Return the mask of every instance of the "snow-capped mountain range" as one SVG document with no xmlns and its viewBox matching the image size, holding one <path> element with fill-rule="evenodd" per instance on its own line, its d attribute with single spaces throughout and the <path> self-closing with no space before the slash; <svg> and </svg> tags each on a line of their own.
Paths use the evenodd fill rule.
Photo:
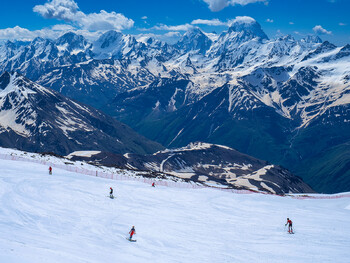
<svg viewBox="0 0 350 263">
<path fill-rule="evenodd" d="M 73 153 L 69 156 L 71 160 L 78 159 L 84 160 L 99 165 L 105 164 L 130 170 L 156 172 L 162 175 L 167 174 L 180 178 L 202 183 L 210 183 L 220 186 L 267 191 L 274 193 L 295 193 L 314 192 L 309 186 L 286 170 L 248 156 L 227 147 L 201 143 L 192 144 L 184 148 L 173 150 L 167 150 L 148 155 L 145 153 L 152 153 L 163 148 L 162 146 L 141 136 L 125 125 L 89 106 L 84 105 L 67 98 L 57 92 L 39 85 L 33 82 L 16 72 L 11 73 L 5 72 L 0 77 L 0 142 L 2 146 L 31 151 L 51 152 L 57 154 L 65 155 L 72 152 L 94 149 L 89 158 L 82 158 Z"/>
<path fill-rule="evenodd" d="M 50 89 L 41 86 L 31 81 L 18 73 L 12 73 L 4 72 L 0 78 L 0 141 L 2 146 L 16 148 L 24 150 L 47 152 L 52 152 L 58 154 L 67 154 L 73 151 L 81 149 L 87 150 L 92 148 L 106 150 L 123 153 L 129 152 L 140 153 L 150 153 L 163 148 L 162 146 L 145 138 L 134 131 L 129 127 L 117 121 L 111 117 L 93 108 L 74 101 L 65 97 L 59 93 Z"/>
<path fill-rule="evenodd" d="M 340 103 L 344 103 L 344 98 L 339 101 L 347 87 L 350 71 L 347 66 L 350 60 L 350 44 L 340 48 L 328 42 L 321 43 L 320 38 L 311 36 L 296 41 L 291 35 L 269 40 L 255 19 L 237 19 L 229 29 L 213 40 L 197 27 L 186 33 L 178 43 L 170 45 L 152 38 L 136 40 L 133 36 L 114 31 L 107 32 L 91 44 L 82 36 L 69 32 L 55 40 L 37 38 L 30 42 L 6 42 L 0 46 L 0 63 L 2 71 L 17 71 L 34 81 L 51 88 L 80 101 L 88 101 L 95 98 L 90 104 L 101 107 L 105 101 L 110 102 L 110 97 L 135 88 L 146 88 L 159 77 L 167 78 L 188 79 L 190 84 L 186 89 L 186 95 L 197 101 L 223 84 L 235 86 L 249 86 L 249 92 L 256 100 L 251 107 L 256 107 L 260 103 L 272 108 L 286 118 L 301 117 L 300 125 L 308 125 L 313 118 L 321 114 L 328 108 Z M 312 87 L 297 91 L 293 99 L 283 88 L 292 82 L 297 85 L 312 84 Z M 324 96 L 332 97 L 332 103 L 310 113 L 305 107 L 315 107 Z M 233 96 L 230 101 L 231 106 L 237 103 Z M 311 75 L 307 80 L 303 79 L 304 75 Z M 316 86 L 323 87 L 322 94 Z"/>
<path fill-rule="evenodd" d="M 176 44 L 171 45 L 152 38 L 138 38 L 113 31 L 106 32 L 98 40 L 91 42 L 72 33 L 68 33 L 54 40 L 37 38 L 30 42 L 8 41 L 0 46 L 0 68 L 4 71 L 18 71 L 39 84 L 53 89 L 69 97 L 101 109 L 128 124 L 139 132 L 167 147 L 180 147 L 194 141 L 204 141 L 226 145 L 253 156 L 283 165 L 305 178 L 311 183 L 319 183 L 319 177 L 331 176 L 330 183 L 320 185 L 318 190 L 344 191 L 349 190 L 341 188 L 345 181 L 337 182 L 340 174 L 322 174 L 324 170 L 320 167 L 306 171 L 301 168 L 322 159 L 330 160 L 337 170 L 335 152 L 340 152 L 339 147 L 344 149 L 350 140 L 349 90 L 350 86 L 350 45 L 338 47 L 315 36 L 310 36 L 297 40 L 290 36 L 282 36 L 276 39 L 269 39 L 260 26 L 253 18 L 236 18 L 228 30 L 218 35 L 208 34 L 197 28 L 190 30 Z M 350 160 L 346 157 L 345 166 Z"/>
<path fill-rule="evenodd" d="M 254 19 L 237 19 L 229 29 L 213 40 L 197 27 L 186 33 L 178 43 L 169 45 L 152 38 L 143 38 L 138 41 L 132 36 L 113 31 L 107 32 L 94 42 L 90 43 L 82 36 L 69 32 L 55 40 L 37 38 L 30 42 L 6 42 L 0 46 L 0 64 L 2 71 L 17 71 L 44 86 L 49 87 L 80 101 L 86 102 L 94 106 L 102 107 L 118 94 L 134 89 L 145 89 L 160 78 L 172 78 L 189 80 L 186 96 L 196 101 L 225 84 L 246 89 L 249 103 L 247 110 L 261 105 L 271 107 L 278 113 L 284 117 L 298 120 L 299 127 L 309 125 L 311 120 L 318 117 L 331 107 L 347 104 L 349 99 L 347 95 L 350 70 L 347 66 L 350 60 L 350 44 L 340 48 L 328 42 L 321 43 L 320 38 L 311 36 L 296 41 L 291 35 L 270 40 Z M 238 99 L 232 94 L 228 111 L 232 111 Z M 320 103 L 326 97 L 332 99 L 321 107 Z M 287 89 L 289 85 L 294 85 L 294 90 Z M 318 109 L 310 111 L 308 107 Z"/>
</svg>

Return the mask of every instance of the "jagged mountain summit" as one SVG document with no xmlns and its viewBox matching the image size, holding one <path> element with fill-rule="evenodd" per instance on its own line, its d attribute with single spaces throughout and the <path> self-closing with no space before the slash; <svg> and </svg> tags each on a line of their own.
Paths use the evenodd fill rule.
<svg viewBox="0 0 350 263">
<path fill-rule="evenodd" d="M 315 36 L 309 36 L 298 40 L 290 36 L 281 36 L 275 39 L 269 38 L 255 19 L 247 17 L 237 17 L 226 31 L 218 35 L 208 34 L 197 28 L 191 29 L 178 43 L 171 45 L 152 38 L 139 38 L 112 31 L 106 32 L 97 40 L 90 43 L 69 33 L 64 39 L 81 39 L 81 46 L 74 44 L 72 49 L 56 40 L 34 40 L 30 42 L 8 42 L 0 45 L 0 68 L 4 70 L 16 70 L 40 84 L 60 92 L 69 97 L 101 109 L 129 125 L 142 134 L 168 147 L 182 147 L 193 141 L 202 141 L 227 145 L 247 154 L 285 166 L 304 178 L 311 184 L 318 184 L 318 191 L 346 191 L 350 189 L 350 180 L 344 183 L 344 170 L 350 162 L 350 158 L 338 165 L 337 160 L 350 141 L 349 112 L 350 49 L 348 45 L 338 47 Z M 330 160 L 331 173 L 317 165 L 318 160 Z M 314 164 L 313 168 L 307 166 L 309 162 Z M 321 181 L 331 176 L 327 183 Z"/>
<path fill-rule="evenodd" d="M 52 152 L 63 155 L 76 150 L 87 149 L 96 149 L 105 150 L 122 153 L 130 152 L 139 153 L 151 153 L 162 148 L 162 146 L 154 142 L 150 141 L 136 133 L 132 129 L 101 112 L 89 106 L 84 105 L 69 99 L 57 92 L 41 86 L 33 82 L 21 75 L 15 72 L 10 73 L 6 72 L 0 76 L 0 140 L 1 146 L 15 148 L 23 150 Z"/>
<path fill-rule="evenodd" d="M 245 36 L 248 37 L 241 42 L 251 39 L 249 38 L 253 38 L 257 37 L 261 39 L 265 39 L 268 40 L 268 38 L 264 31 L 262 29 L 259 23 L 254 19 L 250 17 L 244 16 L 242 17 L 237 17 L 231 24 L 228 31 L 229 33 L 234 32 L 235 32 L 240 35 L 240 39 L 242 40 L 241 36 Z"/>
<path fill-rule="evenodd" d="M 167 174 L 187 180 L 201 183 L 212 186 L 221 187 L 232 187 L 238 189 L 244 189 L 264 191 L 276 194 L 297 193 L 311 193 L 314 191 L 298 177 L 295 176 L 282 167 L 276 166 L 241 153 L 235 150 L 225 146 L 196 142 L 180 148 L 163 150 L 150 155 L 130 154 L 125 154 L 124 156 L 103 152 L 97 152 L 85 154 L 82 152 L 73 153 L 68 156 L 72 161 L 78 160 L 101 165 L 116 166 L 120 168 L 155 172 L 153 173 Z"/>
<path fill-rule="evenodd" d="M 176 48 L 183 51 L 185 53 L 186 53 L 190 51 L 196 51 L 200 53 L 201 54 L 205 54 L 205 53 L 210 47 L 213 41 L 198 28 L 193 28 L 184 34 L 182 38 L 176 43 Z"/>
<path fill-rule="evenodd" d="M 115 96 L 123 92 L 137 88 L 147 88 L 160 78 L 185 79 L 190 80 L 191 84 L 186 91 L 187 95 L 197 101 L 204 96 L 227 83 L 235 85 L 244 76 L 254 81 L 251 76 L 260 69 L 279 68 L 285 71 L 283 82 L 286 82 L 305 68 L 315 69 L 327 84 L 326 78 L 334 76 L 339 84 L 344 83 L 348 74 L 345 67 L 340 67 L 339 59 L 347 61 L 347 52 L 327 42 L 320 44 L 320 38 L 308 36 L 304 39 L 296 40 L 290 36 L 269 40 L 259 24 L 254 19 L 247 17 L 239 17 L 234 20 L 228 30 L 213 40 L 198 28 L 194 28 L 187 32 L 175 45 L 168 45 L 151 38 L 143 42 L 138 42 L 134 37 L 114 31 L 108 31 L 97 40 L 90 43 L 83 37 L 70 32 L 60 37 L 56 40 L 46 40 L 38 37 L 29 43 L 7 42 L 0 47 L 0 64 L 4 70 L 16 70 L 40 84 L 54 89 L 72 98 L 92 105 L 101 108 L 112 101 Z M 279 100 L 280 94 L 276 93 L 276 88 L 266 82 L 273 80 L 282 85 L 277 75 L 259 78 L 252 84 L 256 87 L 257 81 L 262 80 L 258 99 L 268 106 L 274 107 L 276 111 L 288 117 L 295 107 L 284 107 L 283 103 Z M 335 67 L 337 72 L 331 69 Z"/>
</svg>

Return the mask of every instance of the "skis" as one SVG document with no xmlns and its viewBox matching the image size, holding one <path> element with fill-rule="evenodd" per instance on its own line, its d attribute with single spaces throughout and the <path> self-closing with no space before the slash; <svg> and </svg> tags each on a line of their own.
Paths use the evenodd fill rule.
<svg viewBox="0 0 350 263">
<path fill-rule="evenodd" d="M 106 196 L 112 199 L 116 198 L 112 195 L 113 196 Z"/>
<path fill-rule="evenodd" d="M 136 242 L 138 240 L 129 239 L 131 238 L 125 238 L 129 241 L 132 242 Z"/>
</svg>

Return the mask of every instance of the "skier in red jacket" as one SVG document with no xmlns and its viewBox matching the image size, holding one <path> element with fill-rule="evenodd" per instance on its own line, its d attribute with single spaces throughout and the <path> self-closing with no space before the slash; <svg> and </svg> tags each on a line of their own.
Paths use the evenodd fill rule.
<svg viewBox="0 0 350 263">
<path fill-rule="evenodd" d="M 129 233 L 130 234 L 130 238 L 128 239 L 132 240 L 132 236 L 135 234 L 136 234 L 135 228 L 133 225 L 132 228 Z"/>
<path fill-rule="evenodd" d="M 288 225 L 288 233 L 293 233 L 292 222 L 288 217 L 287 220 L 287 224 L 286 222 L 285 226 Z"/>
<path fill-rule="evenodd" d="M 49 169 L 49 173 L 51 176 L 52 172 L 52 167 L 50 165 Z"/>
</svg>

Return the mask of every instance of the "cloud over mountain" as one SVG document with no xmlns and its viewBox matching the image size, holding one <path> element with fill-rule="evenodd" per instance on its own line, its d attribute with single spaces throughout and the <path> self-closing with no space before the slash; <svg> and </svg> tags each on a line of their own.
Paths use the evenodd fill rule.
<svg viewBox="0 0 350 263">
<path fill-rule="evenodd" d="M 186 31 L 194 27 L 190 24 L 185 23 L 187 24 L 179 25 L 168 25 L 162 24 L 152 27 L 151 29 L 157 30 L 172 31 Z"/>
<path fill-rule="evenodd" d="M 72 0 L 52 0 L 47 2 L 43 5 L 38 5 L 34 6 L 33 11 L 48 19 L 52 19 L 63 20 L 67 22 L 71 22 L 79 26 L 80 28 L 93 31 L 102 30 L 119 30 L 119 31 L 133 27 L 134 21 L 124 16 L 123 14 L 114 12 L 107 12 L 102 10 L 98 13 L 92 13 L 86 14 L 80 10 L 76 2 Z"/>
<path fill-rule="evenodd" d="M 38 13 L 44 17 L 44 18 L 51 19 L 55 19 L 67 21 L 73 21 L 74 19 L 75 14 L 77 14 L 79 8 L 78 7 L 77 3 L 72 0 L 53 0 L 49 2 L 48 2 L 43 5 L 38 5 L 34 6 L 33 11 Z"/>
<path fill-rule="evenodd" d="M 221 10 L 230 5 L 232 6 L 237 5 L 246 5 L 252 3 L 260 2 L 264 2 L 266 3 L 269 1 L 265 0 L 202 0 L 209 5 L 209 9 L 214 12 L 220 11 Z"/>
<path fill-rule="evenodd" d="M 323 35 L 327 35 L 325 34 L 329 35 L 333 33 L 332 32 L 325 29 L 320 25 L 316 25 L 313 29 L 313 30 L 316 34 Z"/>
<path fill-rule="evenodd" d="M 218 26 L 227 26 L 227 22 L 223 22 L 218 19 L 213 19 L 209 20 L 205 19 L 196 19 L 192 21 L 191 24 L 197 25 L 201 25 Z"/>
</svg>

